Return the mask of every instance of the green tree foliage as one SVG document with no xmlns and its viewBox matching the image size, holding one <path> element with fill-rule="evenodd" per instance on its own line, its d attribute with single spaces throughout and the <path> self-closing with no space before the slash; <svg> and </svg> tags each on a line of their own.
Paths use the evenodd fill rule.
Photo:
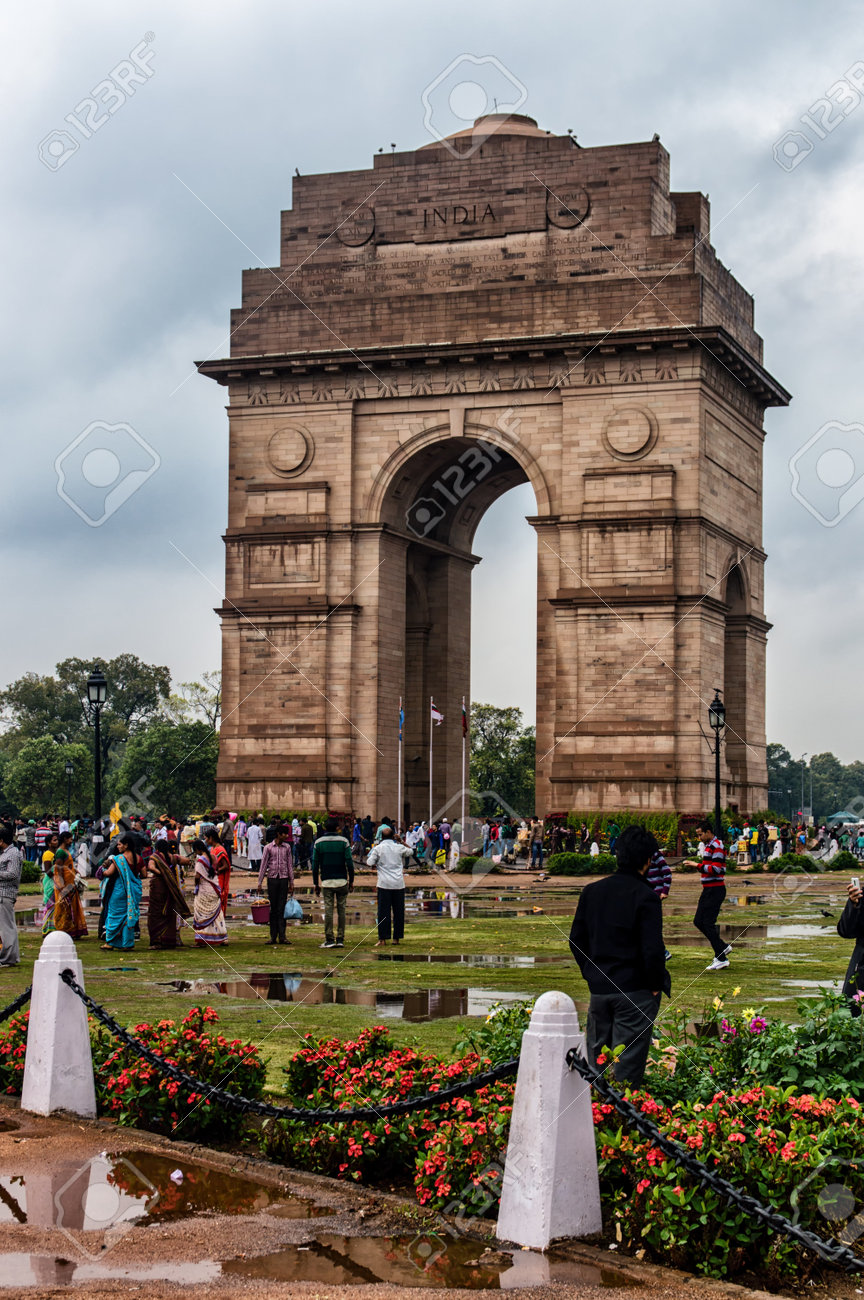
<svg viewBox="0 0 864 1300">
<path fill-rule="evenodd" d="M 95 666 L 102 669 L 108 684 L 108 697 L 101 716 L 102 761 L 107 785 L 111 786 L 111 772 L 119 764 L 122 748 L 131 735 L 142 729 L 157 712 L 170 693 L 170 673 L 168 667 L 145 664 L 133 654 L 122 654 L 109 661 L 69 658 L 58 664 L 53 677 L 27 673 L 0 693 L 0 707 L 7 726 L 6 747 L 13 751 L 29 739 L 50 738 L 59 743 L 81 743 L 92 749 L 93 735 L 86 709 L 86 681 Z"/>
<path fill-rule="evenodd" d="M 492 815 L 501 811 L 504 804 L 522 817 L 534 813 L 535 785 L 535 761 L 536 745 L 534 728 L 523 726 L 521 710 L 515 707 L 502 708 L 480 703 L 472 703 L 470 741 L 470 790 L 483 794 L 482 805 L 473 810 L 479 814 Z"/>
<path fill-rule="evenodd" d="M 175 722 L 189 722 L 198 720 L 206 722 L 214 731 L 218 729 L 221 707 L 221 673 L 217 670 L 203 673 L 200 681 L 179 683 L 179 691 L 171 693 L 164 708 L 165 715 Z"/>
<path fill-rule="evenodd" d="M 850 811 L 864 817 L 864 763 L 857 760 L 845 766 L 833 753 L 827 752 L 813 755 L 809 762 L 796 758 L 781 744 L 768 744 L 767 751 L 769 786 L 772 792 L 769 796 L 769 804 L 786 816 L 792 816 L 801 808 L 802 768 L 804 779 L 804 806 L 809 805 L 811 772 L 812 768 L 813 807 L 814 817 L 818 823 L 837 811 Z"/>
<path fill-rule="evenodd" d="M 157 814 L 164 812 L 177 816 L 212 809 L 216 794 L 215 778 L 219 746 L 218 735 L 206 721 L 175 722 L 159 717 L 128 740 L 122 763 L 114 781 L 114 790 L 124 812 L 139 810 Z"/>
<path fill-rule="evenodd" d="M 93 786 L 93 749 L 77 742 L 59 743 L 49 735 L 25 740 L 15 755 L 7 759 L 3 767 L 3 790 L 5 797 L 18 813 L 32 817 L 48 812 L 58 812 L 66 808 L 67 790 L 66 761 L 71 761 L 73 768 L 71 783 L 71 808 L 73 816 L 91 806 Z"/>
</svg>

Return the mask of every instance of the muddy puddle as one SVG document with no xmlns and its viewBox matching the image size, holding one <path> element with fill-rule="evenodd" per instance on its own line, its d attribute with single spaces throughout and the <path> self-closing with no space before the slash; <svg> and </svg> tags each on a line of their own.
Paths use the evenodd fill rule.
<svg viewBox="0 0 864 1300">
<path fill-rule="evenodd" d="M 39 1255 L 20 1252 L 0 1255 L 3 1286 L 54 1286 L 100 1280 L 140 1282 L 167 1281 L 182 1285 L 203 1284 L 230 1277 L 254 1280 L 308 1282 L 333 1285 L 386 1283 L 408 1287 L 457 1287 L 475 1290 L 512 1289 L 558 1282 L 581 1287 L 638 1288 L 641 1284 L 618 1270 L 585 1261 L 574 1261 L 533 1252 L 504 1253 L 465 1239 L 447 1242 L 436 1236 L 385 1238 L 351 1238 L 329 1235 L 307 1244 L 287 1248 L 273 1254 L 221 1262 L 213 1260 L 183 1263 L 162 1262 L 137 1266 L 93 1258 L 71 1244 L 64 1255 Z"/>
<path fill-rule="evenodd" d="M 44 1172 L 0 1176 L 0 1222 L 14 1222 L 36 1226 L 117 1234 L 129 1226 L 143 1226 L 186 1218 L 205 1213 L 243 1215 L 272 1211 L 282 1217 L 304 1219 L 332 1213 L 309 1200 L 266 1187 L 247 1178 L 167 1155 L 133 1150 L 101 1154 L 82 1162 L 61 1163 Z"/>
<path fill-rule="evenodd" d="M 254 973 L 244 980 L 175 980 L 163 982 L 160 986 L 181 994 L 214 996 L 219 994 L 235 998 L 256 999 L 309 1006 L 339 1005 L 367 1008 L 379 1017 L 419 1022 L 440 1018 L 486 1016 L 495 1003 L 511 1004 L 530 999 L 526 993 L 469 987 L 427 989 L 398 992 L 337 986 L 326 982 L 329 971 L 317 976 L 308 976 L 300 972 L 270 973 Z"/>
<path fill-rule="evenodd" d="M 406 1287 L 456 1287 L 470 1289 L 509 1289 L 557 1281 L 575 1285 L 609 1287 L 634 1286 L 632 1279 L 614 1269 L 522 1251 L 515 1255 L 490 1249 L 483 1243 L 460 1238 L 453 1241 L 433 1233 L 414 1237 L 352 1238 L 330 1235 L 304 1245 L 290 1247 L 266 1256 L 223 1263 L 223 1276 L 238 1276 L 275 1281 L 312 1282 L 331 1285 L 387 1283 Z"/>
<path fill-rule="evenodd" d="M 152 1265 L 126 1266 L 103 1263 L 68 1244 L 69 1256 L 58 1255 L 53 1256 L 14 1252 L 0 1255 L 0 1270 L 3 1287 L 51 1287 L 91 1281 L 107 1280 L 137 1282 L 172 1282 L 178 1285 L 191 1285 L 212 1282 L 220 1276 L 221 1268 L 217 1262 L 188 1263 L 175 1263 L 162 1262 Z"/>
</svg>

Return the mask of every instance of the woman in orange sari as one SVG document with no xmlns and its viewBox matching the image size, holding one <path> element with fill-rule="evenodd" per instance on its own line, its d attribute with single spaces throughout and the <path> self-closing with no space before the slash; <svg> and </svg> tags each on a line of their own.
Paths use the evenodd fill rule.
<svg viewBox="0 0 864 1300">
<path fill-rule="evenodd" d="M 59 837 L 59 845 L 54 854 L 53 865 L 55 900 L 54 905 L 53 922 L 55 930 L 66 932 L 74 939 L 86 937 L 88 932 L 84 911 L 77 885 L 77 877 L 71 852 L 72 836 L 71 832 L 63 832 Z"/>
</svg>

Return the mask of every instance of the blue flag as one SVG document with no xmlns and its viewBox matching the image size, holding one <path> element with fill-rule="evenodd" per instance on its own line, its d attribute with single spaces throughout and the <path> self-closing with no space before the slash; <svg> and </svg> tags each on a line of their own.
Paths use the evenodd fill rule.
<svg viewBox="0 0 864 1300">
<path fill-rule="evenodd" d="M 404 716 L 404 710 L 400 704 L 399 715 L 399 740 L 401 744 L 403 738 Z"/>
</svg>

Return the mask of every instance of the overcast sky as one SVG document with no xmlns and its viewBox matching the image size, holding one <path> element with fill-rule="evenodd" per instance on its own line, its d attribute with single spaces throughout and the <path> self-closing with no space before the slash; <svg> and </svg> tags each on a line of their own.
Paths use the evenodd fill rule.
<svg viewBox="0 0 864 1300">
<path fill-rule="evenodd" d="M 227 476 L 225 390 L 194 373 L 194 358 L 227 355 L 229 308 L 239 305 L 242 267 L 278 265 L 279 211 L 290 206 L 292 173 L 367 168 L 379 146 L 417 147 L 427 142 L 421 95 L 459 54 L 494 55 L 528 90 L 524 110 L 557 134 L 572 128 L 585 146 L 661 138 L 671 155 L 672 188 L 709 193 L 716 253 L 754 297 L 767 368 L 795 395 L 790 409 L 768 411 L 764 485 L 769 641 L 768 734 L 796 752 L 832 749 L 846 761 L 862 756 L 859 637 L 864 629 L 861 563 L 864 431 L 822 427 L 863 422 L 861 342 L 864 107 L 839 82 L 864 54 L 864 10 L 838 1 L 821 11 L 798 1 L 618 4 L 491 2 L 297 4 L 287 0 L 127 4 L 35 2 L 3 8 L 3 333 L 4 379 L 2 548 L 7 601 L 0 684 L 74 654 L 111 656 L 127 649 L 187 680 L 219 664 L 218 625 L 211 609 L 221 600 Z M 521 516 L 535 511 L 530 489 L 521 487 L 491 508 L 476 538 L 475 616 L 474 697 L 517 705 L 533 720 L 535 537 Z M 66 492 L 91 519 L 105 512 L 105 493 L 80 491 L 81 458 L 94 449 L 92 423 L 131 425 L 125 457 L 138 489 L 98 527 L 91 527 L 58 493 L 58 457 Z M 117 66 L 127 94 L 102 87 L 98 114 L 83 103 Z M 802 448 L 800 491 L 812 509 L 793 497 L 789 459 Z M 797 129 L 780 166 L 772 156 L 775 141 Z M 97 455 L 89 463 L 90 479 L 112 475 Z M 852 74 L 864 97 L 864 62 Z"/>
</svg>

